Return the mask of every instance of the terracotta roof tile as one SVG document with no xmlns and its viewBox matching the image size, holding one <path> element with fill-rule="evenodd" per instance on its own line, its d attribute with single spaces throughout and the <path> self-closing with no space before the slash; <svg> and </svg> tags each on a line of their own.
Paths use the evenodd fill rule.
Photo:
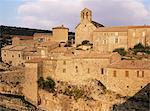
<svg viewBox="0 0 150 111">
<path fill-rule="evenodd" d="M 16 37 L 20 39 L 20 40 L 24 40 L 33 39 L 33 36 L 14 36 L 14 39 Z"/>
<path fill-rule="evenodd" d="M 140 60 L 121 60 L 123 61 L 116 62 L 109 65 L 108 68 L 112 68 L 123 69 L 149 69 L 150 71 L 150 61 Z"/>
<path fill-rule="evenodd" d="M 91 22 L 95 27 L 100 28 L 98 27 L 103 27 L 105 26 L 97 22 L 93 21 Z"/>
</svg>

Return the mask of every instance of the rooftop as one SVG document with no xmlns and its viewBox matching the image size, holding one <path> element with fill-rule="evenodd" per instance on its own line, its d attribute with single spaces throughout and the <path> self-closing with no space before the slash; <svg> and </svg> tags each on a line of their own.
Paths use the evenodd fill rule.
<svg viewBox="0 0 150 111">
<path fill-rule="evenodd" d="M 62 26 L 58 26 L 51 29 L 68 29 L 69 31 L 69 28 L 65 27 L 63 26 L 65 25 L 60 25 Z"/>
<path fill-rule="evenodd" d="M 14 36 L 14 39 L 16 37 L 20 39 L 20 40 L 24 40 L 33 39 L 33 36 Z"/>
<path fill-rule="evenodd" d="M 95 32 L 126 32 L 129 30 L 127 29 L 138 28 L 150 28 L 150 26 L 146 25 L 148 26 L 144 25 L 146 26 L 120 26 L 106 27 L 101 27 L 95 30 Z"/>
<path fill-rule="evenodd" d="M 123 61 L 116 62 L 109 65 L 108 68 L 112 68 L 123 69 L 146 69 L 150 70 L 150 61 L 138 60 L 121 60 Z"/>
</svg>

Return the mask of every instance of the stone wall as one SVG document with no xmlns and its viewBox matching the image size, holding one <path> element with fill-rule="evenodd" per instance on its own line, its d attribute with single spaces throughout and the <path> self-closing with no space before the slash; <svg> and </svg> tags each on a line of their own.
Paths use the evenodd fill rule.
<svg viewBox="0 0 150 111">
<path fill-rule="evenodd" d="M 146 41 L 146 38 L 150 38 L 148 36 L 148 32 L 150 29 L 148 28 L 130 28 L 132 29 L 128 29 L 128 48 L 133 48 L 134 46 L 135 45 L 139 43 L 141 43 L 145 46 L 146 43 L 148 43 L 148 41 Z"/>
<path fill-rule="evenodd" d="M 150 70 L 142 69 L 144 70 L 134 69 L 125 69 L 109 68 L 105 68 L 105 72 L 106 72 L 103 76 L 101 80 L 103 84 L 107 87 L 107 89 L 114 91 L 119 94 L 121 94 L 125 96 L 132 96 L 137 92 L 140 90 L 149 83 L 150 79 L 149 72 L 150 74 Z M 139 75 L 138 76 L 137 71 L 139 71 Z"/>
<path fill-rule="evenodd" d="M 92 38 L 93 34 L 93 32 L 96 28 L 92 23 L 88 22 L 89 23 L 81 23 L 76 27 L 75 32 L 75 44 L 77 45 L 82 43 L 82 41 L 87 40 L 91 42 L 93 42 Z"/>
<path fill-rule="evenodd" d="M 97 51 L 104 52 L 102 53 L 107 52 L 112 52 L 114 49 L 119 48 L 123 48 L 127 49 L 127 32 L 116 32 L 118 31 L 114 32 L 101 32 L 95 31 L 93 34 L 93 49 Z"/>
<path fill-rule="evenodd" d="M 37 85 L 38 77 L 39 72 L 40 74 L 38 67 L 38 65 L 40 65 L 40 63 L 38 64 L 39 63 L 25 63 L 26 68 L 25 75 L 25 81 L 26 81 L 23 86 L 23 93 L 26 98 L 26 100 L 30 101 L 31 102 L 36 105 L 38 104 L 38 83 Z"/>
</svg>

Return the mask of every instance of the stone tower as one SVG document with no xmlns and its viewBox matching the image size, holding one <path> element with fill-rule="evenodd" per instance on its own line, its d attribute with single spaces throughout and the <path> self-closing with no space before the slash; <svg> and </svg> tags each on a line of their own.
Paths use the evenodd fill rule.
<svg viewBox="0 0 150 111">
<path fill-rule="evenodd" d="M 62 25 L 63 26 L 60 26 L 52 28 L 53 34 L 53 40 L 59 42 L 67 42 L 68 40 L 68 36 L 69 28 L 67 28 Z"/>
<path fill-rule="evenodd" d="M 85 23 L 93 21 L 92 20 L 92 11 L 86 8 L 82 10 L 80 14 L 80 19 L 81 23 Z"/>
</svg>

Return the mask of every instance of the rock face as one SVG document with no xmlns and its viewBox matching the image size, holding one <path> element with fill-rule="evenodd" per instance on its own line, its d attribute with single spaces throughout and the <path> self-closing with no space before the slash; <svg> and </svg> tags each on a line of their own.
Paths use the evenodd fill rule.
<svg viewBox="0 0 150 111">
<path fill-rule="evenodd" d="M 40 106 L 40 107 L 45 108 L 49 111 L 58 111 L 56 110 L 65 111 L 108 111 L 110 110 L 110 106 L 112 106 L 112 104 L 120 102 L 125 100 L 121 97 L 121 96 L 114 93 L 115 92 L 107 91 L 106 89 L 100 81 L 96 80 L 89 81 L 89 84 L 85 85 L 75 85 L 60 81 L 57 83 L 55 92 L 50 92 L 43 90 L 39 90 Z"/>
<path fill-rule="evenodd" d="M 146 86 L 132 97 L 128 99 L 128 100 L 121 104 L 115 105 L 113 107 L 113 111 L 149 111 L 149 103 L 150 89 L 150 84 L 149 84 Z"/>
</svg>

